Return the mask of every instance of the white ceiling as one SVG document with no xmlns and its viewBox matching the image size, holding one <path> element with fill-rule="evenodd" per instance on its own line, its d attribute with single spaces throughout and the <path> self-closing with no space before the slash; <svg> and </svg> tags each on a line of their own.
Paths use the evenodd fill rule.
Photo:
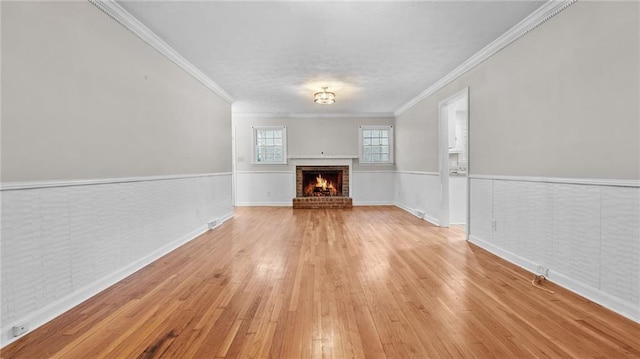
<svg viewBox="0 0 640 359">
<path fill-rule="evenodd" d="M 233 113 L 300 114 L 361 114 L 366 113 L 391 114 L 541 6 L 545 1 L 501 1 L 345 2 L 297 1 L 293 2 L 167 1 L 122 1 L 118 3 L 234 98 Z M 329 86 L 329 91 L 336 92 L 335 105 L 318 105 L 313 103 L 313 93 L 320 91 L 322 86 Z"/>
</svg>

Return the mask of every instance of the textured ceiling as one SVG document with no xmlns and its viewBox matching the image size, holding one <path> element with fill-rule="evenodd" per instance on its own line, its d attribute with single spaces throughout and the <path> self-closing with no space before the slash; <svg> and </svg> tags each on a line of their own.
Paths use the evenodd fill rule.
<svg viewBox="0 0 640 359">
<path fill-rule="evenodd" d="M 304 114 L 333 114 L 392 113 L 541 6 L 545 1 L 506 1 L 350 2 L 282 2 L 122 1 L 118 3 L 232 96 L 234 113 Z M 313 93 L 321 90 L 322 85 L 337 94 L 335 105 L 318 105 L 313 103 Z"/>
</svg>

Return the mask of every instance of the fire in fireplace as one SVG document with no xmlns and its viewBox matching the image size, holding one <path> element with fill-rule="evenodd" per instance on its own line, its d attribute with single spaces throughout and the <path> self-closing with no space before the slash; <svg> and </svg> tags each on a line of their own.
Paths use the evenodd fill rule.
<svg viewBox="0 0 640 359">
<path fill-rule="evenodd" d="M 329 196 L 341 196 L 342 180 L 342 171 L 305 171 L 303 174 L 303 189 L 304 196 L 314 196 L 318 197 Z"/>
<path fill-rule="evenodd" d="M 349 197 L 349 170 L 348 166 L 296 166 L 296 197 L 300 198 L 307 197 Z"/>
<path fill-rule="evenodd" d="M 352 200 L 349 196 L 349 166 L 320 165 L 318 166 L 296 166 L 296 196 L 293 200 L 293 208 L 302 209 L 335 208 L 352 208 Z"/>
</svg>

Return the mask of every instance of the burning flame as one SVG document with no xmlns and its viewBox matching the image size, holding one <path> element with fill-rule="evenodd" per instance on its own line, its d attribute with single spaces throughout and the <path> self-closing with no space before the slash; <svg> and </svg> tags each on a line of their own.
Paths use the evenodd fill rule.
<svg viewBox="0 0 640 359">
<path fill-rule="evenodd" d="M 327 180 L 322 177 L 322 175 L 318 175 L 318 177 L 316 177 L 316 187 L 321 187 L 323 191 L 326 191 L 328 189 L 326 188 L 333 189 L 333 185 L 332 182 L 328 182 Z"/>
<path fill-rule="evenodd" d="M 315 184 L 310 182 L 305 189 L 305 195 L 316 195 L 320 196 L 325 195 L 330 195 L 332 196 L 337 195 L 338 192 L 333 183 L 322 177 L 322 175 L 317 175 Z"/>
</svg>

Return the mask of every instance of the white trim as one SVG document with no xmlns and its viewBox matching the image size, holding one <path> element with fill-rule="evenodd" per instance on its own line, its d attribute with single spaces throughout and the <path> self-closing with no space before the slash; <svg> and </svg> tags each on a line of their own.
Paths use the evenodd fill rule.
<svg viewBox="0 0 640 359">
<path fill-rule="evenodd" d="M 436 226 L 440 226 L 440 223 L 437 218 L 431 216 L 425 213 L 425 215 L 421 218 L 424 220 Z"/>
<path fill-rule="evenodd" d="M 372 118 L 394 118 L 394 113 L 238 113 L 232 112 L 232 117 L 240 119 L 349 119 Z"/>
<path fill-rule="evenodd" d="M 410 174 L 421 175 L 438 176 L 441 174 L 437 172 L 415 171 L 403 171 L 399 170 L 394 172 L 401 174 Z"/>
<path fill-rule="evenodd" d="M 440 217 L 439 221 L 442 227 L 449 227 L 450 223 L 450 208 L 449 174 L 450 176 L 449 159 L 450 155 L 449 148 L 449 123 L 454 119 L 449 119 L 448 112 L 448 106 L 462 99 L 466 99 L 465 107 L 469 108 L 469 87 L 465 87 L 452 95 L 438 102 L 439 141 L 438 146 L 439 170 L 441 186 L 440 197 Z M 469 206 L 468 197 L 467 199 L 467 210 Z M 468 110 L 467 112 L 467 128 L 468 126 Z"/>
<path fill-rule="evenodd" d="M 253 142 L 252 143 L 252 165 L 287 165 L 288 156 L 287 155 L 287 130 L 286 126 L 280 125 L 275 125 L 273 126 L 251 126 Z M 281 147 L 282 151 L 282 161 L 267 161 L 261 162 L 257 161 L 258 139 L 257 135 L 258 131 L 282 131 L 282 143 Z M 277 145 L 271 145 L 275 147 Z"/>
<path fill-rule="evenodd" d="M 439 223 L 437 219 L 427 214 L 423 211 L 411 208 L 397 202 L 396 201 L 393 205 L 413 215 L 418 218 L 422 219 L 436 226 L 439 226 Z M 417 212 L 422 212 L 425 214 L 420 214 Z"/>
<path fill-rule="evenodd" d="M 290 159 L 355 159 L 359 157 L 356 155 L 320 155 L 316 156 L 312 155 L 292 155 L 287 157 Z"/>
<path fill-rule="evenodd" d="M 239 202 L 235 205 L 238 207 L 292 207 L 292 202 Z M 353 206 L 398 206 L 392 201 L 359 201 L 353 200 Z"/>
<path fill-rule="evenodd" d="M 234 207 L 237 200 L 237 169 L 236 152 L 237 154 L 236 145 L 237 147 L 236 138 L 236 126 L 232 123 L 231 131 L 232 141 L 232 180 L 232 204 Z"/>
<path fill-rule="evenodd" d="M 353 206 L 395 206 L 395 203 L 392 201 L 356 201 L 354 198 L 353 202 Z"/>
<path fill-rule="evenodd" d="M 394 174 L 397 172 L 393 170 L 353 170 L 353 173 L 389 173 Z"/>
<path fill-rule="evenodd" d="M 413 215 L 418 218 L 420 218 L 422 219 L 423 217 L 419 215 L 415 209 L 411 208 L 400 203 L 396 203 L 398 202 L 394 203 L 395 206 Z"/>
<path fill-rule="evenodd" d="M 583 297 L 593 301 L 615 312 L 640 323 L 640 311 L 633 303 L 619 300 L 620 299 L 601 291 L 596 288 L 588 286 L 555 271 L 550 271 L 546 278 L 550 281 L 575 293 Z M 532 273 L 536 273 L 539 266 L 538 264 L 526 259 L 511 252 L 502 249 L 476 236 L 470 235 L 468 241 L 487 251 Z"/>
<path fill-rule="evenodd" d="M 290 202 L 240 202 L 236 203 L 237 208 L 238 207 L 288 207 L 292 207 L 292 201 L 288 201 Z"/>
<path fill-rule="evenodd" d="M 514 176 L 492 175 L 469 175 L 469 178 L 474 179 L 486 179 L 510 181 L 540 182 L 549 183 L 555 183 L 574 184 L 606 186 L 629 187 L 640 187 L 640 180 L 612 179 L 601 179 L 579 178 L 546 177 L 528 176 Z"/>
<path fill-rule="evenodd" d="M 170 180 L 203 177 L 223 176 L 232 175 L 232 172 L 222 172 L 220 173 L 186 174 L 182 175 L 166 175 L 154 176 L 132 177 L 98 179 L 74 180 L 46 181 L 20 182 L 12 182 L 0 184 L 0 191 L 17 190 L 42 188 L 61 187 L 110 184 L 117 183 Z"/>
<path fill-rule="evenodd" d="M 50 321 L 67 311 L 73 308 L 107 288 L 136 272 L 174 250 L 198 237 L 208 231 L 209 227 L 205 224 L 175 241 L 170 243 L 139 259 L 129 265 L 69 294 L 44 307 L 25 316 L 16 321 L 6 324 L 2 328 L 2 341 L 0 344 L 1 348 L 24 336 L 14 337 L 5 334 L 10 332 L 13 326 L 19 323 L 29 322 L 29 332 L 30 332 Z M 217 220 L 215 228 L 233 217 L 234 213 L 230 212 Z"/>
<path fill-rule="evenodd" d="M 296 172 L 294 171 L 277 171 L 273 170 L 275 171 L 236 171 L 236 174 L 292 174 Z"/>
<path fill-rule="evenodd" d="M 353 158 L 351 157 L 332 158 L 328 157 L 313 157 L 305 156 L 298 158 L 290 158 L 293 160 L 291 162 L 293 166 L 349 166 L 351 171 L 351 169 L 353 162 Z"/>
<path fill-rule="evenodd" d="M 564 0 L 560 1 L 550 0 L 495 40 L 475 54 L 421 93 L 394 112 L 394 116 L 399 116 L 423 100 L 434 94 L 441 89 L 490 57 L 537 27 L 562 11 L 578 0 Z"/>
<path fill-rule="evenodd" d="M 394 164 L 394 151 L 395 147 L 394 130 L 394 125 L 359 125 L 358 128 L 358 140 L 359 138 L 358 147 L 359 163 L 368 165 L 373 164 L 379 165 L 380 164 Z M 388 135 L 388 143 L 387 145 L 389 152 L 388 154 L 389 158 L 387 161 L 366 161 L 362 159 L 364 158 L 363 151 L 363 130 L 386 130 Z"/>
<path fill-rule="evenodd" d="M 192 64 L 154 33 L 123 8 L 114 0 L 87 0 L 92 4 L 114 20 L 126 28 L 139 38 L 147 43 L 168 59 L 173 62 L 205 86 L 228 102 L 233 103 L 234 99 L 216 83 Z"/>
</svg>

